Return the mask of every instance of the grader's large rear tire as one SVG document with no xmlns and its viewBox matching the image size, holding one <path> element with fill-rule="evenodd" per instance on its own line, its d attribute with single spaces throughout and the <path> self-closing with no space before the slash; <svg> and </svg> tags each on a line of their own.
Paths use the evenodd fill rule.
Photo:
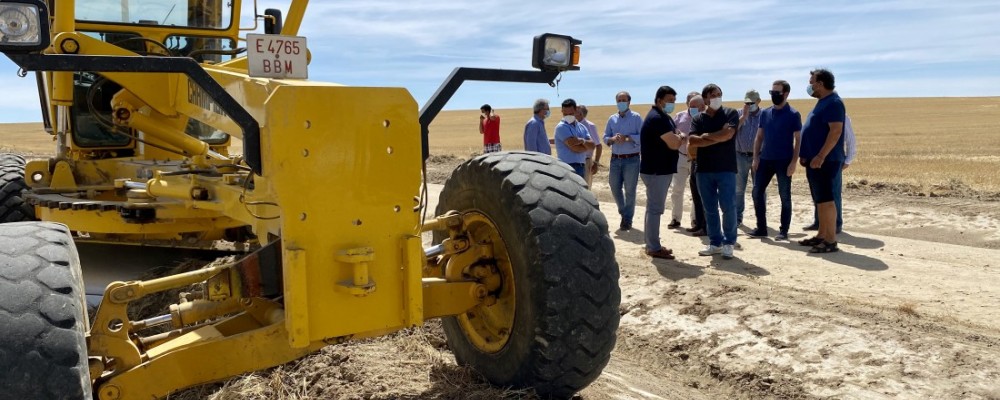
<svg viewBox="0 0 1000 400">
<path fill-rule="evenodd" d="M 26 221 L 35 220 L 34 209 L 23 200 L 22 193 L 28 188 L 25 182 L 25 160 L 19 155 L 6 153 L 8 154 L 0 154 L 0 223 Z"/>
<path fill-rule="evenodd" d="M 92 395 L 87 356 L 85 333 L 88 328 L 85 295 L 78 254 L 67 228 L 59 224 L 40 222 L 19 222 L 0 225 L 0 384 L 0 398 L 21 399 L 90 399 Z"/>
<path fill-rule="evenodd" d="M 503 280 L 496 305 L 482 305 L 465 314 L 444 319 L 443 324 L 449 346 L 460 364 L 471 366 L 495 385 L 534 389 L 540 396 L 562 398 L 570 397 L 596 379 L 608 362 L 615 343 L 619 318 L 620 290 L 618 284 L 619 272 L 607 223 L 593 194 L 585 188 L 585 182 L 565 165 L 546 155 L 523 152 L 505 152 L 482 155 L 459 166 L 445 184 L 437 210 L 439 215 L 449 210 L 475 213 L 470 231 L 474 239 L 504 244 L 503 248 L 494 250 L 497 268 Z M 439 231 L 436 242 L 444 238 Z"/>
</svg>

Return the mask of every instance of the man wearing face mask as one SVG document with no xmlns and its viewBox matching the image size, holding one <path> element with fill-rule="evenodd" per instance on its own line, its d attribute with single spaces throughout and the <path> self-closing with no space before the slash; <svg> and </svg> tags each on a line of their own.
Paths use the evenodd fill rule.
<svg viewBox="0 0 1000 400">
<path fill-rule="evenodd" d="M 587 119 L 589 111 L 586 106 L 582 104 L 578 106 L 578 121 L 582 123 L 587 128 L 591 138 L 595 143 L 595 150 L 590 151 L 587 156 L 586 163 L 586 174 L 585 179 L 588 186 L 592 188 L 592 181 L 593 175 L 597 173 L 599 167 L 603 149 L 598 133 L 598 130 L 595 124 Z"/>
<path fill-rule="evenodd" d="M 646 187 L 646 196 L 647 200 L 644 225 L 646 254 L 655 258 L 674 259 L 672 250 L 662 247 L 659 234 L 661 217 L 664 211 L 667 192 L 672 182 L 672 176 L 677 170 L 678 152 L 682 139 L 670 114 L 673 110 L 677 92 L 669 86 L 661 86 L 657 91 L 654 98 L 654 105 L 647 115 L 641 128 L 641 139 L 643 144 L 641 148 L 640 175 Z"/>
<path fill-rule="evenodd" d="M 748 184 L 748 178 L 752 177 L 751 172 L 751 165 L 753 158 L 754 141 L 759 127 L 760 117 L 760 104 L 761 100 L 758 91 L 751 89 L 746 92 L 744 100 L 744 106 L 739 112 L 740 117 L 736 135 L 737 168 L 736 193 L 736 205 L 737 225 L 742 225 L 745 206 L 746 188 Z"/>
<path fill-rule="evenodd" d="M 688 136 L 691 130 L 691 123 L 695 117 L 704 112 L 707 108 L 704 100 L 701 95 L 696 92 L 691 92 L 695 94 L 688 103 L 688 109 L 684 113 L 688 114 L 686 126 L 683 121 L 678 124 L 680 130 L 686 129 L 685 140 L 679 151 L 687 150 L 687 156 L 690 162 L 689 165 L 690 171 L 689 184 L 692 196 L 692 216 L 691 227 L 685 230 L 695 236 L 706 236 L 706 230 L 704 207 L 697 186 L 697 147 L 689 146 Z M 673 200 L 675 208 L 680 209 L 683 205 L 678 203 L 676 192 Z"/>
<path fill-rule="evenodd" d="M 800 245 L 811 246 L 810 253 L 826 253 L 838 251 L 836 231 L 836 208 L 834 202 L 834 187 L 838 173 L 841 171 L 845 158 L 843 129 L 846 116 L 846 109 L 839 95 L 835 92 L 834 77 L 830 70 L 818 69 L 810 72 L 809 85 L 806 92 L 819 100 L 807 118 L 802 131 L 802 142 L 799 158 L 800 165 L 807 168 L 806 172 L 811 194 L 819 213 L 819 230 L 815 237 L 800 241 Z"/>
<path fill-rule="evenodd" d="M 527 151 L 532 151 L 541 153 L 551 155 L 551 148 L 543 120 L 550 115 L 550 109 L 548 100 L 544 99 L 537 99 L 533 106 L 533 117 L 526 123 L 524 133 L 524 149 Z"/>
<path fill-rule="evenodd" d="M 736 240 L 737 229 L 735 196 L 736 192 L 736 150 L 733 138 L 739 123 L 739 113 L 734 109 L 722 106 L 722 89 L 714 84 L 709 84 L 702 90 L 702 96 L 709 104 L 707 110 L 694 118 L 688 147 L 697 147 L 697 184 L 704 206 L 707 231 L 711 242 L 698 254 L 705 256 L 720 254 L 726 259 L 732 259 Z M 723 216 L 720 224 L 720 209 Z"/>
<path fill-rule="evenodd" d="M 690 175 L 691 162 L 688 156 L 688 148 L 686 140 L 687 135 L 690 131 L 691 120 L 693 117 L 692 112 L 700 112 L 696 109 L 692 110 L 690 106 L 692 99 L 697 96 L 700 97 L 697 92 L 692 92 L 687 94 L 686 103 L 688 109 L 677 113 L 673 119 L 683 140 L 678 150 L 678 155 L 677 172 L 673 175 L 671 200 L 672 220 L 667 226 L 669 229 L 680 228 L 683 209 L 684 188 Z"/>
<path fill-rule="evenodd" d="M 605 144 L 611 147 L 611 157 L 609 173 L 609 181 L 614 199 L 621 217 L 620 230 L 626 231 L 631 230 L 635 207 L 635 199 L 640 167 L 640 131 L 643 121 L 642 117 L 636 112 L 630 110 L 631 95 L 627 92 L 623 91 L 616 94 L 616 102 L 618 111 L 609 118 L 603 138 Z"/>
<path fill-rule="evenodd" d="M 562 104 L 562 112 L 563 118 L 555 128 L 555 142 L 558 159 L 570 165 L 581 178 L 585 178 L 585 163 L 587 154 L 596 147 L 586 127 L 576 121 L 578 111 L 576 102 L 572 99 L 566 99 Z"/>
<path fill-rule="evenodd" d="M 782 79 L 774 82 L 770 91 L 771 100 L 774 105 L 762 111 L 754 145 L 752 168 L 754 172 L 753 201 L 756 218 L 756 229 L 749 235 L 759 237 L 767 236 L 766 205 L 766 190 L 773 177 L 777 176 L 778 190 L 781 204 L 780 225 L 776 240 L 787 240 L 792 211 L 791 190 L 791 181 L 796 168 L 794 157 L 800 151 L 801 115 L 787 103 L 787 98 L 790 93 L 790 84 Z"/>
</svg>

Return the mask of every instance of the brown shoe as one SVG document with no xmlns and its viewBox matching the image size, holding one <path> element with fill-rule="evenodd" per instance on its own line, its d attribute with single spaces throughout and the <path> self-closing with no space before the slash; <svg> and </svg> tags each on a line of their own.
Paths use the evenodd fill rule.
<svg viewBox="0 0 1000 400">
<path fill-rule="evenodd" d="M 697 226 L 693 226 L 684 230 L 690 233 L 696 232 L 700 230 L 703 230 L 703 228 Z"/>
<path fill-rule="evenodd" d="M 673 229 L 678 228 L 682 225 L 681 224 L 680 222 L 676 220 L 672 220 L 667 226 L 668 229 Z"/>
<path fill-rule="evenodd" d="M 699 230 L 692 232 L 692 236 L 699 237 L 703 236 L 707 236 L 707 234 L 705 230 L 703 229 L 699 229 Z"/>
<path fill-rule="evenodd" d="M 646 254 L 654 258 L 658 258 L 672 260 L 676 258 L 673 255 L 671 250 L 664 248 L 659 249 L 661 250 L 653 251 L 646 251 Z"/>
</svg>

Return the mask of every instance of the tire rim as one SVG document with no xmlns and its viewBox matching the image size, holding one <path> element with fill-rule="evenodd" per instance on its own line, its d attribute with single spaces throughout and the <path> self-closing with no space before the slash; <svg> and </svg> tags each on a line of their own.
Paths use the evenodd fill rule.
<svg viewBox="0 0 1000 400">
<path fill-rule="evenodd" d="M 480 212 L 470 212 L 464 216 L 470 243 L 492 243 L 494 259 L 492 263 L 500 277 L 500 287 L 488 293 L 498 299 L 494 305 L 481 304 L 467 312 L 456 317 L 463 331 L 471 343 L 483 353 L 496 353 L 502 350 L 507 343 L 514 325 L 515 311 L 515 292 L 513 270 L 506 244 L 493 221 Z"/>
</svg>

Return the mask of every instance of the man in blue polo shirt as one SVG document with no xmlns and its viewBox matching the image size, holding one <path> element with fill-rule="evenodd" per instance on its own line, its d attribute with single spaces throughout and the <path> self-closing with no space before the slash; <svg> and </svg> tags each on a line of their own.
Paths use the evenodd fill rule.
<svg viewBox="0 0 1000 400">
<path fill-rule="evenodd" d="M 627 231 L 631 229 L 634 213 L 636 192 L 640 169 L 640 132 L 643 120 L 639 113 L 630 110 L 631 95 L 627 92 L 623 91 L 616 94 L 616 102 L 618 111 L 609 118 L 603 138 L 605 144 L 611 147 L 611 156 L 609 172 L 609 184 L 621 217 L 620 230 Z"/>
<path fill-rule="evenodd" d="M 749 235 L 757 237 L 767 236 L 766 205 L 766 190 L 773 177 L 777 176 L 779 196 L 781 203 L 780 226 L 776 240 L 787 240 L 792 211 L 791 192 L 791 181 L 796 168 L 795 156 L 800 150 L 800 142 L 802 125 L 800 113 L 786 102 L 790 92 L 790 86 L 787 81 L 777 80 L 773 84 L 769 94 L 774 105 L 762 111 L 760 118 L 760 126 L 757 131 L 753 149 L 752 168 L 755 174 L 752 195 L 756 218 L 756 229 Z"/>
<path fill-rule="evenodd" d="M 710 240 L 709 245 L 698 254 L 705 256 L 720 254 L 726 259 L 731 259 L 736 242 L 737 228 L 735 195 L 737 167 L 735 142 L 733 138 L 739 123 L 739 116 L 736 110 L 722 106 L 722 89 L 714 84 L 709 84 L 702 90 L 702 96 L 709 105 L 705 112 L 694 118 L 689 139 L 689 146 L 697 147 L 697 184 L 704 208 L 707 232 Z M 723 216 L 720 226 L 720 208 Z"/>
<path fill-rule="evenodd" d="M 807 168 L 806 172 L 813 200 L 819 212 L 819 230 L 815 237 L 800 241 L 800 245 L 811 246 L 810 253 L 825 253 L 837 251 L 836 224 L 836 209 L 834 201 L 834 186 L 837 175 L 842 168 L 845 156 L 843 130 L 846 112 L 843 101 L 835 91 L 834 76 L 830 71 L 823 69 L 811 70 L 807 92 L 810 96 L 820 99 L 807 118 L 802 131 L 802 142 L 799 158 L 800 165 Z"/>
<path fill-rule="evenodd" d="M 562 104 L 562 112 L 563 118 L 555 128 L 555 141 L 558 159 L 570 165 L 581 178 L 585 178 L 585 162 L 590 150 L 594 149 L 595 145 L 589 134 L 589 130 L 577 121 L 578 109 L 574 99 L 566 99 Z"/>
</svg>

